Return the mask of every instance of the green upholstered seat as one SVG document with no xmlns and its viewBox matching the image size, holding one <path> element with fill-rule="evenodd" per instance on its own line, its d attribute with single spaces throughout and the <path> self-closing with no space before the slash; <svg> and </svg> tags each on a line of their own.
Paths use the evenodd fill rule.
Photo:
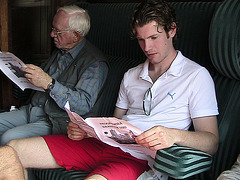
<svg viewBox="0 0 240 180">
<path fill-rule="evenodd" d="M 103 93 L 102 100 L 100 100 L 101 106 L 100 104 L 101 109 L 99 109 L 99 113 L 98 116 L 103 117 L 105 116 L 106 117 L 112 116 L 115 108 L 116 100 L 117 102 L 118 93 L 120 86 L 121 81 L 125 72 L 129 69 L 138 65 L 140 62 L 136 60 L 121 57 L 111 56 L 107 56 L 108 60 L 109 60 L 110 70 L 108 78 L 106 82 L 107 86 L 104 88 Z"/>
<path fill-rule="evenodd" d="M 64 169 L 60 168 L 58 169 L 33 169 L 32 171 L 35 175 L 36 180 L 73 180 L 71 179 L 81 180 L 85 178 L 86 178 L 89 173 L 88 172 L 80 171 L 76 171 L 72 170 L 68 171 Z M 32 177 L 32 180 L 35 178 L 33 177 Z M 30 178 L 29 180 L 31 180 Z"/>
<path fill-rule="evenodd" d="M 220 140 L 218 152 L 214 156 L 211 172 L 213 179 L 216 179 L 219 174 L 223 171 L 231 168 L 237 157 L 240 152 L 240 81 L 240 19 L 239 21 L 240 13 L 240 0 L 227 0 L 222 3 L 219 6 L 216 10 L 211 22 L 209 34 L 209 50 L 212 62 L 217 71 L 212 74 L 215 84 L 218 103 L 220 113 L 218 117 L 218 121 Z"/>
<path fill-rule="evenodd" d="M 236 80 L 240 80 L 240 19 L 239 21 L 240 13 L 240 0 L 230 0 L 228 1 L 224 1 L 218 8 L 212 20 L 210 28 L 209 47 L 211 58 L 213 64 L 216 68 L 222 75 Z"/>
</svg>

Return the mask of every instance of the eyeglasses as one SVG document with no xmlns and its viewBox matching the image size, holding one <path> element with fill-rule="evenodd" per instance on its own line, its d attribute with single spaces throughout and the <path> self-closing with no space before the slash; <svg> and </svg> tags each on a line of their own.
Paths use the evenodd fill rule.
<svg viewBox="0 0 240 180">
<path fill-rule="evenodd" d="M 67 30 L 59 31 L 55 28 L 53 27 L 51 28 L 54 33 L 58 35 L 63 33 L 66 32 L 73 31 L 71 30 Z"/>
<path fill-rule="evenodd" d="M 143 99 L 143 108 L 145 115 L 149 116 L 151 112 L 152 108 L 152 95 L 151 88 L 149 88 L 145 93 Z"/>
</svg>

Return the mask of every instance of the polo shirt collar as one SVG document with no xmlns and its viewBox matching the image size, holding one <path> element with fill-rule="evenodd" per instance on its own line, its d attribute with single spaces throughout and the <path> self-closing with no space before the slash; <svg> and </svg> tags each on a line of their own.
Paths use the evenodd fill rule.
<svg viewBox="0 0 240 180">
<path fill-rule="evenodd" d="M 167 71 L 166 73 L 167 75 L 180 76 L 182 72 L 184 64 L 184 57 L 180 51 L 176 51 L 178 52 L 176 57 L 172 63 L 170 67 Z"/>
<path fill-rule="evenodd" d="M 168 75 L 179 76 L 181 75 L 184 64 L 184 57 L 180 51 L 177 51 L 177 55 L 173 62 L 172 63 L 170 67 L 166 72 L 165 74 L 164 72 L 166 78 Z M 144 62 L 142 70 L 140 73 L 140 78 L 147 80 L 149 78 L 148 71 L 149 61 L 148 59 Z"/>
<path fill-rule="evenodd" d="M 148 72 L 149 60 L 148 59 L 144 62 L 142 70 L 140 73 L 140 78 L 147 80 L 150 78 L 148 74 Z"/>
</svg>

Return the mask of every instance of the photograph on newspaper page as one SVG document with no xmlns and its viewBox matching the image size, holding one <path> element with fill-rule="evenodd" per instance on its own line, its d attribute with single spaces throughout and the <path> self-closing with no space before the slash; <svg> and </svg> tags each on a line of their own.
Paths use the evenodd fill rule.
<svg viewBox="0 0 240 180">
<path fill-rule="evenodd" d="M 32 84 L 25 78 L 24 73 L 25 72 L 21 71 L 21 67 L 25 67 L 26 65 L 18 58 L 13 54 L 8 52 L 0 52 L 0 68 L 3 73 L 14 83 L 22 90 L 28 89 L 32 89 L 40 91 L 44 91 L 44 89 L 42 88 L 37 87 Z"/>
<path fill-rule="evenodd" d="M 156 154 L 156 151 L 153 151 L 136 143 L 135 138 L 143 132 L 142 130 L 134 126 L 128 122 L 124 120 L 121 120 L 117 118 L 113 117 L 92 117 L 85 119 L 85 121 L 89 125 L 94 128 L 96 133 L 100 140 L 112 146 L 119 147 L 123 149 L 130 149 L 140 151 L 153 157 L 154 158 Z"/>
</svg>

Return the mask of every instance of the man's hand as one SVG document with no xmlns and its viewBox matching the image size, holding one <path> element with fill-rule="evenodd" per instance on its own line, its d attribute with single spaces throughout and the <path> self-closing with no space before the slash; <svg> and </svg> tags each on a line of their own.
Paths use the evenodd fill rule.
<svg viewBox="0 0 240 180">
<path fill-rule="evenodd" d="M 21 68 L 22 71 L 26 73 L 25 76 L 28 80 L 29 82 L 38 87 L 40 87 L 44 89 L 47 89 L 48 87 L 48 85 L 51 81 L 52 83 L 52 78 L 39 67 L 31 64 L 27 64 L 26 66 L 28 67 Z"/>
<path fill-rule="evenodd" d="M 72 140 L 80 140 L 84 139 L 87 135 L 86 132 L 79 128 L 78 125 L 75 124 L 71 122 L 69 122 L 67 129 L 67 133 L 69 138 Z"/>
<path fill-rule="evenodd" d="M 135 139 L 137 143 L 152 150 L 157 150 L 167 148 L 172 146 L 175 142 L 174 135 L 172 129 L 167 128 L 162 126 L 156 126 L 146 131 L 140 135 Z"/>
</svg>

